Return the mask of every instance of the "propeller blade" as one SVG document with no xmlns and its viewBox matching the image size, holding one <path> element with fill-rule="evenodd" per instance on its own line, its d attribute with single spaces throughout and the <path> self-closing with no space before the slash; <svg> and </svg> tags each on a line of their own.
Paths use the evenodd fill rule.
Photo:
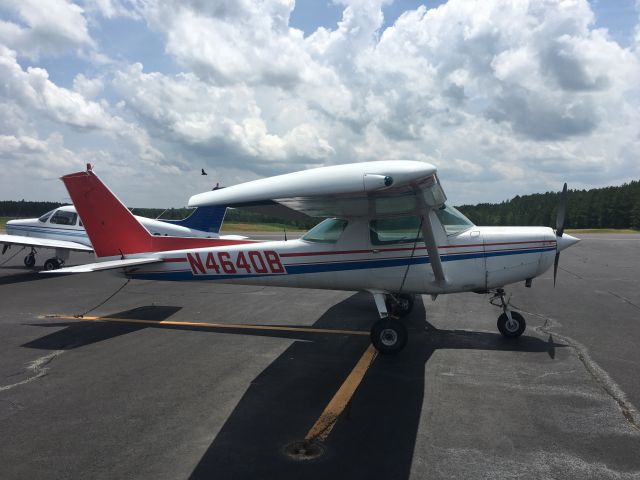
<svg viewBox="0 0 640 480">
<path fill-rule="evenodd" d="M 557 273 L 559 263 L 560 253 L 558 250 L 555 255 L 554 266 L 554 289 L 556 285 Z"/>
<path fill-rule="evenodd" d="M 556 222 L 556 234 L 558 237 L 562 237 L 564 231 L 566 211 L 567 193 L 567 185 L 565 182 L 563 188 L 560 198 L 557 215 Z"/>
</svg>

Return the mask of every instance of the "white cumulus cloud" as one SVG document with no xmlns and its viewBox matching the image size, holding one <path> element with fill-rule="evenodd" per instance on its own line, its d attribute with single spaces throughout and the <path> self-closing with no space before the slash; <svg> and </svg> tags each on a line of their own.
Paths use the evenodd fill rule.
<svg viewBox="0 0 640 480">
<path fill-rule="evenodd" d="M 0 41 L 21 54 L 32 59 L 36 59 L 43 55 L 64 53 L 69 50 L 84 47 L 95 47 L 94 42 L 89 34 L 86 20 L 81 7 L 67 0 L 1 0 L 0 9 L 14 14 L 19 20 L 15 22 L 0 20 Z"/>
</svg>

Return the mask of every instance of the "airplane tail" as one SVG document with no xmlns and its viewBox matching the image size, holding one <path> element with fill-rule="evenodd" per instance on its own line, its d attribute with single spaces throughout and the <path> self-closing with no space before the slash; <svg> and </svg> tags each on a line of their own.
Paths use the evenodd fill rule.
<svg viewBox="0 0 640 480">
<path fill-rule="evenodd" d="M 180 220 L 171 220 L 159 219 L 164 222 L 184 227 L 218 234 L 220 230 L 226 214 L 227 206 L 206 206 L 196 208 L 187 218 Z"/>
<path fill-rule="evenodd" d="M 131 213 L 118 199 L 100 180 L 90 168 L 86 171 L 66 175 L 61 178 L 67 189 L 92 243 L 95 252 L 98 257 L 122 256 L 130 254 L 196 248 L 214 247 L 227 245 L 251 243 L 245 240 L 227 240 L 192 237 L 180 237 L 158 236 L 151 235 L 135 218 Z"/>
</svg>

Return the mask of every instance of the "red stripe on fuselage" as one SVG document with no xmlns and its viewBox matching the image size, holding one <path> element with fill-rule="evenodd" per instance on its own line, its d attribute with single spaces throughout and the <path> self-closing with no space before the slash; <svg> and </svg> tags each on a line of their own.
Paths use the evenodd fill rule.
<svg viewBox="0 0 640 480">
<path fill-rule="evenodd" d="M 281 257 L 319 256 L 324 255 L 337 255 L 360 254 L 367 254 L 375 252 L 387 252 L 410 251 L 414 250 L 414 247 L 403 247 L 401 248 L 373 248 L 365 250 L 324 251 L 285 253 L 280 253 Z M 551 245 L 555 246 L 556 242 L 552 240 L 541 240 L 537 241 L 500 242 L 484 244 L 475 244 L 453 245 L 438 246 L 438 249 L 466 248 L 473 247 L 490 247 L 495 246 L 518 245 L 544 243 L 549 243 Z M 416 251 L 421 250 L 426 250 L 426 246 L 415 247 Z M 480 253 L 481 251 L 475 252 L 464 252 L 467 253 Z"/>
</svg>

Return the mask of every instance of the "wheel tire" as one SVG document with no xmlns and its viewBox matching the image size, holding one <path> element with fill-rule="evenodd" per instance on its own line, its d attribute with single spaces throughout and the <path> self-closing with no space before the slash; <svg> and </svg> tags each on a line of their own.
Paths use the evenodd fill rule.
<svg viewBox="0 0 640 480">
<path fill-rule="evenodd" d="M 387 309 L 390 314 L 396 317 L 401 318 L 406 316 L 410 314 L 414 306 L 415 300 L 415 295 L 409 294 L 401 294 L 396 297 L 398 301 L 392 299 L 388 299 L 386 303 Z"/>
<path fill-rule="evenodd" d="M 32 254 L 28 254 L 24 259 L 24 265 L 29 268 L 35 267 L 34 266 L 36 261 L 35 257 L 36 256 Z"/>
<path fill-rule="evenodd" d="M 513 321 L 510 325 L 507 315 L 504 313 L 499 316 L 497 324 L 498 329 L 502 335 L 508 338 L 516 338 L 520 336 L 525 331 L 526 327 L 526 323 L 524 317 L 520 314 L 512 310 L 511 315 Z"/>
<path fill-rule="evenodd" d="M 395 354 L 401 351 L 405 346 L 407 342 L 408 336 L 406 327 L 400 322 L 396 320 L 386 319 L 380 319 L 373 326 L 370 334 L 372 343 L 377 350 L 382 354 Z"/>
<path fill-rule="evenodd" d="M 44 270 L 48 271 L 55 270 L 59 268 L 60 268 L 60 262 L 55 258 L 51 258 L 47 260 L 46 260 L 44 264 Z"/>
</svg>

